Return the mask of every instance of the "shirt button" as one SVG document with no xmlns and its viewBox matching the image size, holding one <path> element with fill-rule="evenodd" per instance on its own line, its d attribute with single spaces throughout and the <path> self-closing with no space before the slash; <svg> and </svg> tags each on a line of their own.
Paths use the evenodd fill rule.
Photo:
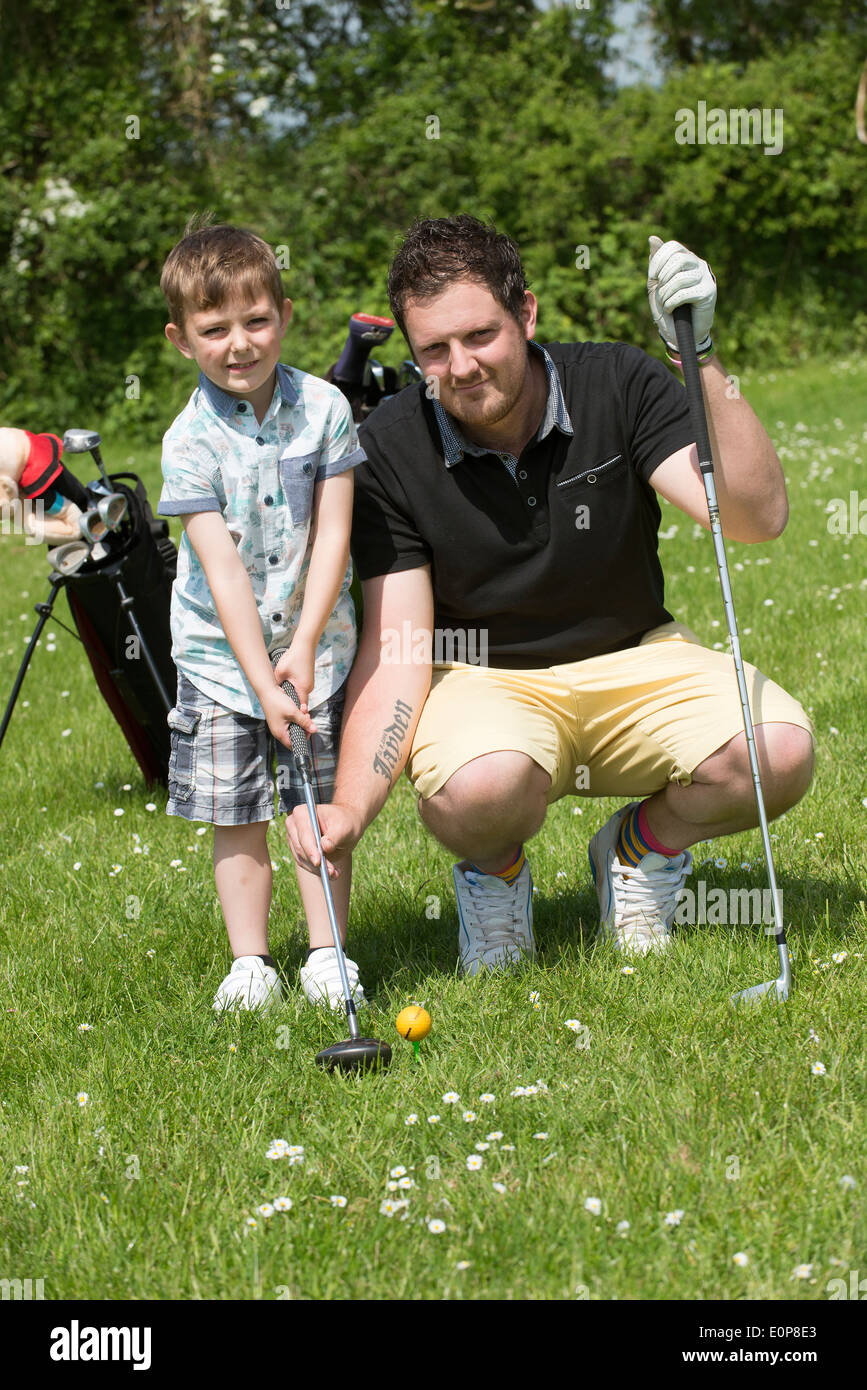
<svg viewBox="0 0 867 1390">
<path fill-rule="evenodd" d="M 528 475 L 526 470 L 521 470 L 518 475 L 521 480 L 526 480 Z"/>
<path fill-rule="evenodd" d="M 277 623 L 283 622 L 282 621 L 283 614 L 279 613 L 273 613 L 271 616 L 272 622 Z"/>
<path fill-rule="evenodd" d="M 537 504 L 537 499 L 533 496 L 527 497 L 528 506 L 533 507 Z"/>
<path fill-rule="evenodd" d="M 237 413 L 245 413 L 247 409 L 247 406 L 245 402 L 240 402 L 237 408 Z"/>
<path fill-rule="evenodd" d="M 313 466 L 311 462 L 307 461 L 302 466 L 302 470 L 305 474 L 309 474 L 312 470 Z"/>
<path fill-rule="evenodd" d="M 263 498 L 264 505 L 269 506 L 273 505 L 274 498 L 270 495 L 268 495 Z"/>
<path fill-rule="evenodd" d="M 256 441 L 257 445 L 264 446 L 265 442 L 264 438 L 260 436 L 256 436 Z"/>
<path fill-rule="evenodd" d="M 269 557 L 269 563 L 272 565 L 276 565 L 279 559 L 278 555 L 274 554 Z"/>
</svg>

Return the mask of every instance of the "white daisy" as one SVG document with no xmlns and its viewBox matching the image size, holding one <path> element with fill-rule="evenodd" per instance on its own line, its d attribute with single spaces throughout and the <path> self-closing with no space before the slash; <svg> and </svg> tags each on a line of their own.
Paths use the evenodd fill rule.
<svg viewBox="0 0 867 1390">
<path fill-rule="evenodd" d="M 337 1194 L 332 1194 L 329 1199 L 332 1206 L 336 1208 L 345 1208 L 347 1205 L 347 1197 Z"/>
<path fill-rule="evenodd" d="M 684 1215 L 684 1211 L 680 1209 L 676 1209 L 667 1213 L 664 1218 L 665 1224 L 671 1227 L 678 1226 L 681 1222 Z"/>
<path fill-rule="evenodd" d="M 601 1200 L 597 1197 L 590 1196 L 585 1201 L 584 1206 L 587 1211 L 594 1215 L 598 1215 L 601 1213 L 602 1205 Z"/>
<path fill-rule="evenodd" d="M 481 1155 L 477 1154 L 474 1154 L 467 1157 L 466 1162 L 466 1166 L 469 1171 L 477 1171 L 481 1169 L 484 1161 Z"/>
<path fill-rule="evenodd" d="M 796 1266 L 792 1273 L 791 1278 L 802 1280 L 808 1279 L 812 1276 L 813 1270 L 813 1265 L 808 1263 L 803 1263 Z"/>
<path fill-rule="evenodd" d="M 459 1102 L 460 1098 L 459 1094 L 453 1091 L 449 1091 L 442 1095 L 442 1099 L 443 1103 L 450 1104 L 454 1104 Z"/>
<path fill-rule="evenodd" d="M 276 1210 L 281 1212 L 290 1210 L 293 1204 L 291 1198 L 284 1196 L 274 1198 L 274 1202 L 273 1204 Z"/>
<path fill-rule="evenodd" d="M 427 1222 L 427 1227 L 430 1233 L 435 1234 L 439 1234 L 445 1231 L 446 1227 L 444 1222 L 440 1219 L 432 1219 Z"/>
<path fill-rule="evenodd" d="M 495 1095 L 487 1092 L 480 1094 L 479 1099 L 480 1103 L 490 1104 L 495 1102 Z"/>
<path fill-rule="evenodd" d="M 412 1113 L 406 1117 L 405 1121 L 405 1125 L 410 1126 L 414 1125 L 418 1123 L 418 1116 L 416 1113 Z"/>
<path fill-rule="evenodd" d="M 743 1268 L 747 1266 L 749 1262 L 749 1257 L 745 1252 L 740 1251 L 733 1254 L 732 1259 L 733 1263 L 737 1266 Z"/>
</svg>

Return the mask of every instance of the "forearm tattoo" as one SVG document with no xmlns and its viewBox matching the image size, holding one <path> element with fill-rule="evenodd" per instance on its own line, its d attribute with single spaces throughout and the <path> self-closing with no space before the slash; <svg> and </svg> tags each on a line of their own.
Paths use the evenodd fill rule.
<svg viewBox="0 0 867 1390">
<path fill-rule="evenodd" d="M 409 726 L 409 722 L 413 712 L 412 707 L 402 700 L 397 700 L 394 707 L 392 722 L 383 730 L 378 749 L 373 761 L 373 770 L 384 777 L 390 782 L 401 758 L 403 745 Z"/>
</svg>

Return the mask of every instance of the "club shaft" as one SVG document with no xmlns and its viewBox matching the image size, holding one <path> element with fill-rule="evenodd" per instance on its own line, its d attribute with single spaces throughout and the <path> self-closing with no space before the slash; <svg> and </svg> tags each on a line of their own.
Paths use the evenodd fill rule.
<svg viewBox="0 0 867 1390">
<path fill-rule="evenodd" d="M 734 662 L 763 846 L 773 905 L 775 934 L 781 968 L 780 982 L 787 993 L 791 982 L 791 968 L 774 865 L 748 694 L 740 649 L 739 636 L 713 473 L 713 460 L 694 338 L 691 307 L 687 305 L 674 310 L 674 315 L 686 391 L 696 438 L 700 469 L 705 489 L 708 511 L 732 654 Z"/>
<path fill-rule="evenodd" d="M 161 700 L 167 712 L 171 710 L 173 706 L 152 656 L 133 611 L 133 601 L 126 593 L 121 580 L 116 575 L 115 584 L 121 601 L 121 605 L 127 616 Z"/>
</svg>

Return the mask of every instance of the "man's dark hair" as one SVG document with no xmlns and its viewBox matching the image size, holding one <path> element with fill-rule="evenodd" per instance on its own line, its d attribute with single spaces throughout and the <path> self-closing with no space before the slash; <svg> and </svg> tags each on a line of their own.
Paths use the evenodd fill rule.
<svg viewBox="0 0 867 1390">
<path fill-rule="evenodd" d="M 403 334 L 407 337 L 404 314 L 407 301 L 434 298 L 456 281 L 471 280 L 483 283 L 497 302 L 519 322 L 527 287 L 527 283 L 517 245 L 511 238 L 467 213 L 450 218 L 416 219 L 391 264 L 388 279 L 388 296 L 392 314 Z"/>
</svg>

